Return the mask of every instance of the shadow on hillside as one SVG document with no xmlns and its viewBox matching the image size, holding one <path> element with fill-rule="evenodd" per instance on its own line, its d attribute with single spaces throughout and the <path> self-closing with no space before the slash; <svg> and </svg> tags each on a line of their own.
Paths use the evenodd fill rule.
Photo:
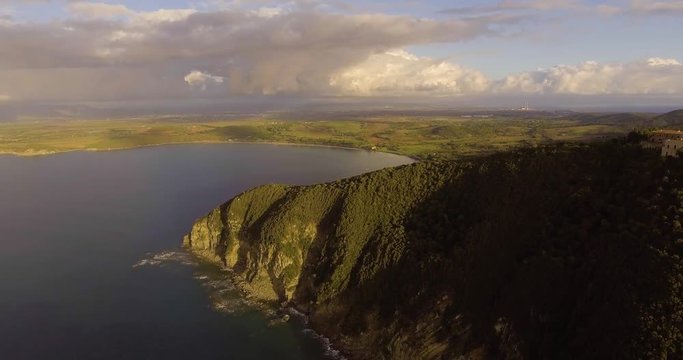
<svg viewBox="0 0 683 360">
<path fill-rule="evenodd" d="M 500 154 L 476 161 L 461 175 L 411 210 L 404 223 L 407 245 L 399 261 L 385 264 L 372 279 L 361 281 L 359 270 L 364 258 L 382 256 L 392 244 L 384 237 L 392 235 L 379 232 L 365 246 L 351 276 L 350 287 L 335 300 L 342 332 L 359 334 L 372 328 L 393 327 L 413 335 L 416 341 L 446 341 L 453 355 L 485 347 L 489 357 L 518 358 L 636 358 L 680 354 L 681 320 L 664 320 L 681 314 L 681 249 L 674 249 L 677 237 L 683 237 L 681 229 L 674 231 L 670 219 L 676 217 L 682 200 L 677 197 L 683 186 L 683 166 L 679 163 L 664 162 L 655 155 L 635 146 L 608 143 L 592 146 L 520 150 L 512 154 Z M 442 330 L 422 339 L 419 330 L 425 324 L 437 324 Z M 321 256 L 312 251 L 311 263 Z"/>
</svg>

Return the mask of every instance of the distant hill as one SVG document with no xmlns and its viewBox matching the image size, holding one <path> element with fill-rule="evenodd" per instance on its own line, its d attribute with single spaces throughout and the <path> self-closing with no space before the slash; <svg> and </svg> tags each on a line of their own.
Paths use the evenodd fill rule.
<svg viewBox="0 0 683 360">
<path fill-rule="evenodd" d="M 649 114 L 637 113 L 578 113 L 569 115 L 564 118 L 588 124 L 616 124 L 624 126 L 630 126 L 636 128 L 657 128 L 683 125 L 683 109 L 682 109 L 655 116 Z"/>
<path fill-rule="evenodd" d="M 620 125 L 631 124 L 638 127 L 647 125 L 652 119 L 646 115 L 634 113 L 612 113 L 602 114 L 576 113 L 578 114 L 573 114 L 566 117 L 567 119 L 579 121 L 583 123 L 596 124 L 618 124 Z"/>
<path fill-rule="evenodd" d="M 600 123 L 614 123 L 618 122 L 629 123 L 641 123 L 645 122 L 649 120 L 646 116 L 640 114 L 628 113 L 619 113 L 615 114 L 607 114 L 596 117 L 596 121 Z"/>
<path fill-rule="evenodd" d="M 664 127 L 678 125 L 683 125 L 683 108 L 678 110 L 673 111 L 654 117 L 652 120 L 653 125 L 657 127 Z"/>
</svg>

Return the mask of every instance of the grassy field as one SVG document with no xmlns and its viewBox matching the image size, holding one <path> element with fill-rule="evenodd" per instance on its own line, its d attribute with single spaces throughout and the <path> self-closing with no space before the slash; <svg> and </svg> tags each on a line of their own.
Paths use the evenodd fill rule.
<svg viewBox="0 0 683 360">
<path fill-rule="evenodd" d="M 0 154 L 36 155 L 76 150 L 110 150 L 162 144 L 183 143 L 272 142 L 337 146 L 370 149 L 407 155 L 417 158 L 464 156 L 496 151 L 514 147 L 561 141 L 587 141 L 622 136 L 635 127 L 629 122 L 612 121 L 604 123 L 586 122 L 575 118 L 526 116 L 514 117 L 471 118 L 460 116 L 377 116 L 346 120 L 318 120 L 314 121 L 249 118 L 248 119 L 204 122 L 199 121 L 127 120 L 48 120 L 12 123 L 0 123 Z"/>
</svg>

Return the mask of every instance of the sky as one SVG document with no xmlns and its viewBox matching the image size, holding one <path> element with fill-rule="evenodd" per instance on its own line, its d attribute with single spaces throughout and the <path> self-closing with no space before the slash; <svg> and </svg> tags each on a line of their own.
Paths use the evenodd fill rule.
<svg viewBox="0 0 683 360">
<path fill-rule="evenodd" d="M 497 99 L 533 98 L 537 102 L 562 106 L 584 102 L 659 104 L 683 104 L 683 0 L 504 0 L 500 1 L 440 0 L 357 1 L 353 0 L 178 0 L 158 1 L 0 0 L 0 106 L 21 102 L 56 102 L 212 99 L 216 100 L 255 97 L 379 99 L 454 101 L 461 99 L 495 105 Z"/>
</svg>

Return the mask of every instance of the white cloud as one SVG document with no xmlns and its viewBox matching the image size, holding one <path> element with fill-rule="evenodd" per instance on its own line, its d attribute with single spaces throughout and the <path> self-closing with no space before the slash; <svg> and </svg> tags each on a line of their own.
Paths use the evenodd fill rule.
<svg viewBox="0 0 683 360">
<path fill-rule="evenodd" d="M 145 12 L 141 12 L 135 13 L 135 20 L 150 23 L 176 22 L 185 20 L 191 15 L 197 12 L 195 9 L 161 9 L 155 11 Z"/>
<path fill-rule="evenodd" d="M 651 66 L 680 66 L 681 64 L 678 60 L 674 59 L 671 59 L 654 57 L 647 60 L 647 64 Z"/>
<path fill-rule="evenodd" d="M 644 0 L 633 0 L 631 4 L 631 12 L 636 13 L 646 14 L 663 15 L 677 15 L 683 14 L 683 1 L 679 0 L 662 1 Z"/>
<path fill-rule="evenodd" d="M 11 100 L 11 97 L 8 95 L 4 94 L 0 94 L 0 102 L 6 102 Z"/>
<path fill-rule="evenodd" d="M 253 14 L 260 17 L 269 18 L 283 14 L 286 10 L 282 8 L 278 7 L 262 7 L 252 11 Z"/>
<path fill-rule="evenodd" d="M 456 64 L 424 57 L 418 57 L 403 50 L 396 50 L 372 55 L 366 60 L 354 66 L 347 68 L 332 76 L 329 84 L 343 94 L 350 95 L 455 95 L 467 93 L 477 93 L 486 90 L 488 86 L 488 79 L 480 72 L 464 68 Z"/>
<path fill-rule="evenodd" d="M 498 82 L 493 88 L 494 92 L 503 93 L 575 94 L 587 95 L 632 94 L 674 94 L 683 95 L 683 67 L 680 62 L 674 59 L 651 58 L 644 61 L 625 63 L 614 63 L 602 64 L 592 61 L 588 61 L 578 65 L 561 65 L 546 69 L 541 69 L 509 76 Z"/>
<path fill-rule="evenodd" d="M 67 8 L 71 14 L 78 17 L 96 19 L 109 19 L 119 17 L 132 15 L 134 12 L 123 5 L 79 1 L 68 4 Z"/>
<path fill-rule="evenodd" d="M 153 11 L 134 11 L 124 5 L 95 2 L 78 1 L 67 4 L 67 9 L 71 15 L 79 19 L 98 20 L 103 20 L 120 19 L 135 23 L 134 25 L 141 26 L 141 25 L 148 26 L 165 22 L 175 22 L 180 21 L 197 12 L 195 9 L 161 9 Z"/>
<path fill-rule="evenodd" d="M 202 90 L 206 90 L 208 85 L 213 84 L 219 84 L 223 83 L 224 79 L 223 77 L 211 75 L 212 74 L 202 72 L 197 70 L 193 70 L 184 77 L 185 82 L 192 88 L 198 88 Z"/>
</svg>

